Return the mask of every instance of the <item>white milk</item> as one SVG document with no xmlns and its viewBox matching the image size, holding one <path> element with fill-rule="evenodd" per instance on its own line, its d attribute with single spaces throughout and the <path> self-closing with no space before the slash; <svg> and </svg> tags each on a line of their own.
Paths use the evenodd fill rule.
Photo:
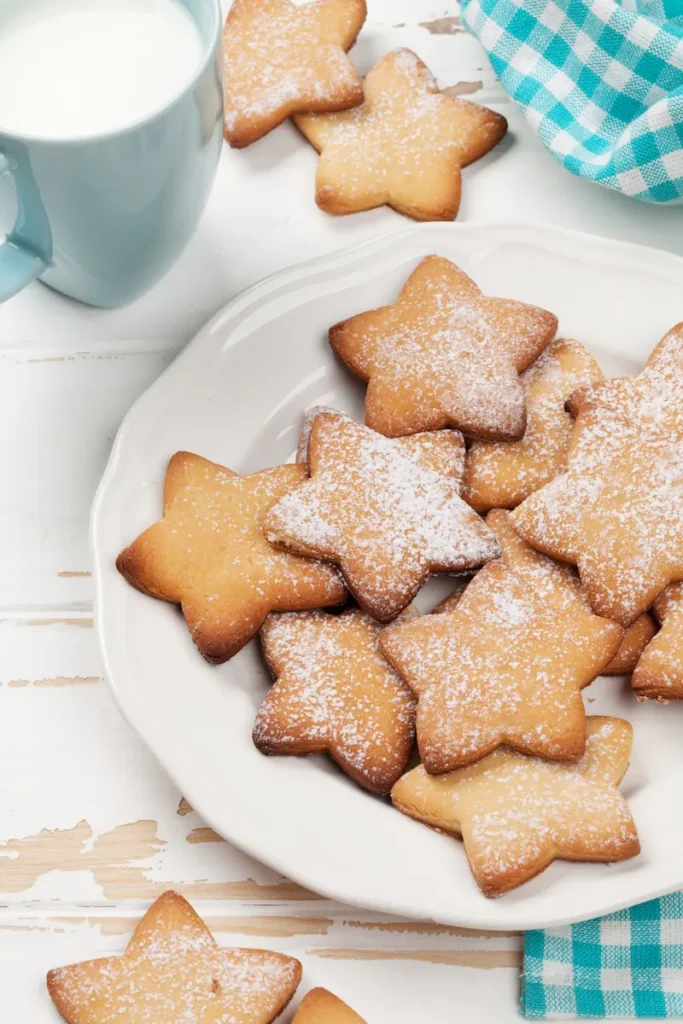
<svg viewBox="0 0 683 1024">
<path fill-rule="evenodd" d="M 204 46 L 193 18 L 177 0 L 0 0 L 0 131 L 52 138 L 81 137 L 109 132 L 127 126 L 163 107 L 189 80 L 201 62 Z"/>
</svg>

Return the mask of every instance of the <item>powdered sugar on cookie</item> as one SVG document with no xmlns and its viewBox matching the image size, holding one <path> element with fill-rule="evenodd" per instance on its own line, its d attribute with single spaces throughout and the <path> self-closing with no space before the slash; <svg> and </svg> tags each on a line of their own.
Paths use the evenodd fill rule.
<svg viewBox="0 0 683 1024">
<path fill-rule="evenodd" d="M 525 578 L 532 586 L 540 599 L 557 607 L 558 615 L 563 616 L 563 608 L 570 608 L 578 602 L 583 609 L 590 611 L 590 603 L 576 571 L 569 565 L 557 562 L 532 549 L 514 530 L 510 512 L 498 509 L 490 511 L 485 520 L 496 535 L 501 546 L 505 563 Z M 631 627 L 625 630 L 621 643 L 615 655 L 601 670 L 601 675 L 624 675 L 632 672 L 639 658 L 656 631 L 652 618 L 645 613 L 638 618 Z"/>
<path fill-rule="evenodd" d="M 443 257 L 429 256 L 412 272 L 396 304 L 354 316 L 330 329 L 330 346 L 348 367 L 369 384 L 366 399 L 366 420 L 369 426 L 388 436 L 402 436 L 416 431 L 455 427 L 474 437 L 510 440 L 523 436 L 526 420 L 524 393 L 518 376 L 543 350 L 557 330 L 557 317 L 542 309 L 519 302 L 486 297 L 465 273 Z"/>
<path fill-rule="evenodd" d="M 123 956 L 90 961 L 54 970 L 48 974 L 48 989 L 55 1004 L 67 1021 L 105 1024 L 122 1017 L 134 1024 L 177 1024 L 211 1019 L 216 1024 L 250 1024 L 273 1020 L 290 1000 L 301 978 L 301 966 L 297 960 L 278 953 L 247 949 L 220 949 L 204 924 L 182 897 L 170 892 L 160 897 L 143 918 Z"/>
<path fill-rule="evenodd" d="M 626 802 L 616 789 L 627 768 L 632 738 L 631 724 L 619 719 L 596 717 L 587 719 L 586 753 L 575 766 L 543 761 L 503 748 L 472 766 L 434 779 L 420 766 L 401 779 L 392 790 L 392 800 L 401 811 L 437 828 L 462 835 L 473 874 L 486 895 L 497 896 L 538 874 L 557 856 L 575 860 L 616 861 L 636 855 L 640 848 L 636 829 Z"/>
<path fill-rule="evenodd" d="M 269 616 L 262 631 L 264 655 L 277 680 L 262 705 L 254 726 L 254 742 L 261 751 L 272 754 L 302 754 L 325 751 L 353 778 L 370 791 L 387 793 L 406 768 L 414 743 L 415 697 L 382 656 L 378 643 L 381 627 L 365 613 L 354 610 L 337 615 L 315 612 Z"/>
<path fill-rule="evenodd" d="M 573 392 L 603 379 L 599 366 L 582 345 L 575 341 L 558 339 L 549 345 L 534 364 L 521 375 L 520 382 L 527 410 L 527 424 L 524 438 L 510 443 L 474 441 L 468 452 L 463 497 L 475 508 L 482 511 L 492 508 L 514 508 L 527 496 L 547 483 L 566 467 L 573 424 L 572 416 L 565 408 L 566 401 Z"/>
<path fill-rule="evenodd" d="M 234 147 L 246 145 L 260 137 L 296 110 L 342 110 L 361 102 L 363 97 L 361 81 L 346 53 L 355 39 L 364 21 L 366 12 L 365 0 L 314 0 L 304 3 L 293 0 L 234 0 L 226 22 L 223 41 L 225 72 L 225 136 Z"/>
<path fill-rule="evenodd" d="M 683 700 L 683 583 L 678 582 L 669 586 L 654 602 L 654 612 L 662 627 L 642 653 L 631 678 L 631 684 L 637 697 L 642 700 L 653 699 L 666 702 L 671 699 Z"/>
<path fill-rule="evenodd" d="M 466 589 L 452 612 L 428 616 L 386 629 L 381 638 L 382 652 L 419 697 L 417 724 L 418 746 L 427 772 L 440 774 L 473 762 L 505 743 L 523 752 L 560 760 L 574 760 L 584 752 L 585 716 L 580 690 L 592 681 L 617 650 L 623 631 L 616 625 L 591 614 L 561 573 L 555 574 L 550 565 L 540 588 L 520 573 L 497 561 L 483 568 Z M 540 566 L 534 575 L 539 579 L 542 571 Z"/>
<path fill-rule="evenodd" d="M 227 660 L 255 635 L 269 611 L 321 607 L 342 602 L 346 593 L 340 579 L 331 567 L 272 548 L 263 536 L 262 521 L 271 505 L 307 477 L 304 466 L 283 465 L 244 477 L 191 453 L 178 453 L 170 462 L 165 485 L 164 516 L 119 556 L 116 566 L 130 583 L 151 596 L 181 604 L 190 632 L 201 653 L 213 663 Z"/>
<path fill-rule="evenodd" d="M 328 406 L 320 405 L 312 407 L 305 412 L 303 419 L 296 452 L 296 462 L 308 466 L 308 455 L 310 439 L 313 424 L 318 415 L 324 412 L 331 413 L 335 413 L 338 411 Z"/>
<path fill-rule="evenodd" d="M 440 93 L 432 74 L 413 52 L 401 48 L 383 57 L 367 76 L 364 83 L 365 104 L 345 113 L 324 115 L 309 114 L 297 115 L 295 121 L 300 130 L 322 154 L 317 175 L 316 202 L 331 213 L 345 213 L 387 204 L 408 215 L 421 220 L 454 219 L 460 202 L 460 168 L 486 154 L 502 137 L 508 127 L 504 117 L 486 108 Z"/>
<path fill-rule="evenodd" d="M 477 515 L 458 496 L 464 444 L 458 432 L 445 431 L 392 441 L 341 415 L 324 413 L 318 416 L 313 426 L 309 448 L 311 478 L 274 506 L 265 518 L 265 534 L 271 542 L 337 562 L 360 605 L 381 621 L 390 621 L 407 605 L 431 572 L 462 571 L 482 564 L 499 553 L 495 538 Z"/>
<path fill-rule="evenodd" d="M 521 504 L 514 514 L 515 526 L 525 539 L 541 550 L 576 564 L 594 609 L 628 626 L 642 613 L 669 582 L 683 578 L 683 327 L 677 326 L 660 342 L 641 375 L 604 382 L 581 391 L 569 401 L 577 415 L 568 470 Z"/>
</svg>

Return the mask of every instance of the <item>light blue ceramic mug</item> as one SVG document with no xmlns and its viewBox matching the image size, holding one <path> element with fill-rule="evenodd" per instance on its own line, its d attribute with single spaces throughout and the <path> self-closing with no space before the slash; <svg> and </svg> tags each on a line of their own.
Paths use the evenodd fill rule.
<svg viewBox="0 0 683 1024">
<path fill-rule="evenodd" d="M 180 0 L 197 24 L 204 48 L 202 63 L 186 87 L 158 112 L 120 131 L 88 138 L 48 140 L 0 132 L 0 175 L 11 176 L 10 188 L 0 188 L 0 225 L 16 214 L 16 220 L 0 249 L 0 301 L 4 301 L 37 278 L 60 292 L 94 306 L 117 307 L 138 298 L 168 271 L 195 231 L 213 183 L 222 144 L 223 91 L 220 39 L 222 18 L 220 0 Z"/>
</svg>

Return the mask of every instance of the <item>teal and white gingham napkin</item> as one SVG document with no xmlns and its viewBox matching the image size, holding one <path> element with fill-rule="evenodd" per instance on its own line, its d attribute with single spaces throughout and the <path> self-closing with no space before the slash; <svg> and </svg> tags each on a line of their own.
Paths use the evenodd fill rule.
<svg viewBox="0 0 683 1024">
<path fill-rule="evenodd" d="M 525 1018 L 536 1020 L 551 1019 L 617 1017 L 652 1018 L 683 1017 L 683 894 L 675 893 L 598 919 L 569 926 L 526 932 L 522 981 L 521 1010 Z"/>
<path fill-rule="evenodd" d="M 549 152 L 571 172 L 638 199 L 663 203 L 683 198 L 683 0 L 462 0 L 462 18 L 467 28 L 479 38 L 504 89 L 515 100 Z"/>
</svg>

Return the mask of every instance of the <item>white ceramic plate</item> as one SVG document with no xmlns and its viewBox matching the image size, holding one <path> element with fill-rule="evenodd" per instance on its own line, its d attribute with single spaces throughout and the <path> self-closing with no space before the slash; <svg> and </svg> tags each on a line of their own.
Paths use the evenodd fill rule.
<svg viewBox="0 0 683 1024">
<path fill-rule="evenodd" d="M 683 886 L 683 820 L 679 812 L 683 778 L 683 705 L 636 704 L 623 679 L 599 679 L 584 693 L 589 713 L 612 713 L 632 719 L 635 729 L 634 755 L 623 787 L 640 829 L 643 852 L 638 858 L 615 866 L 557 863 L 535 880 L 496 901 L 485 900 L 473 882 L 461 844 L 412 821 L 350 782 L 325 758 L 266 758 L 251 745 L 252 720 L 270 683 L 255 642 L 220 669 L 207 665 L 195 650 L 178 610 L 133 591 L 114 570 L 115 555 L 160 514 L 162 480 L 169 457 L 180 448 L 193 451 L 244 473 L 287 460 L 294 450 L 303 410 L 316 403 L 330 404 L 362 418 L 363 388 L 334 359 L 325 339 L 328 326 L 352 314 L 394 300 L 409 272 L 424 255 L 437 252 L 459 263 L 486 292 L 540 304 L 560 315 L 560 335 L 578 338 L 588 345 L 608 375 L 636 372 L 661 334 L 683 317 L 683 260 L 662 252 L 543 227 L 424 225 L 288 270 L 259 284 L 232 302 L 204 329 L 130 411 L 120 431 L 94 505 L 92 527 L 97 589 L 97 618 L 106 674 L 119 706 L 202 817 L 227 839 L 301 884 L 343 902 L 442 923 L 494 929 L 539 927 L 594 916 Z"/>
</svg>

